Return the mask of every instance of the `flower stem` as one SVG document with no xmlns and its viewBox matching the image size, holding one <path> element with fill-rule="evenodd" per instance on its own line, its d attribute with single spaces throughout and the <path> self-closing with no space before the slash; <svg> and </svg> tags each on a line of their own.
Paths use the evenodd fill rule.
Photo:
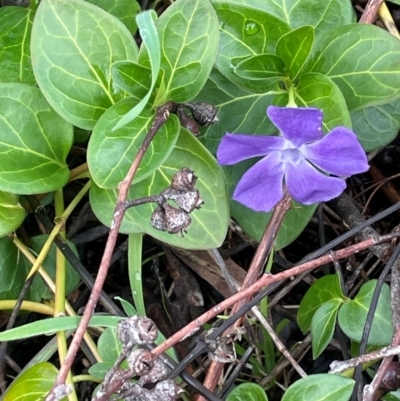
<svg viewBox="0 0 400 401">
<path fill-rule="evenodd" d="M 288 97 L 289 99 L 286 107 L 297 108 L 297 104 L 295 103 L 294 90 L 294 86 L 290 80 L 288 80 L 287 79 L 286 84 L 288 91 Z"/>
</svg>

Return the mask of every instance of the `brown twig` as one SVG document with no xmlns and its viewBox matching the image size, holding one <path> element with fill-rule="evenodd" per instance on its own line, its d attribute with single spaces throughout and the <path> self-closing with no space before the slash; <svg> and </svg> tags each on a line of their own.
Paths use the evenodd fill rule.
<svg viewBox="0 0 400 401">
<path fill-rule="evenodd" d="M 384 0 L 369 0 L 367 4 L 361 17 L 359 22 L 362 23 L 370 24 L 374 22 L 377 16 L 379 8 L 380 7 Z"/>
<path fill-rule="evenodd" d="M 104 252 L 93 288 L 92 292 L 87 304 L 80 323 L 73 338 L 64 361 L 60 369 L 55 383 L 53 387 L 46 398 L 46 401 L 56 401 L 55 394 L 56 388 L 64 383 L 74 360 L 89 322 L 92 316 L 107 275 L 112 255 L 117 239 L 119 229 L 122 223 L 125 211 L 125 203 L 131 184 L 146 151 L 152 140 L 161 127 L 169 117 L 169 111 L 173 104 L 169 102 L 159 108 L 156 115 L 153 123 L 138 151 L 132 164 L 125 178 L 118 186 L 119 191 L 116 206 L 114 210 L 113 218 Z"/>
<path fill-rule="evenodd" d="M 395 334 L 390 347 L 384 348 L 381 352 L 387 349 L 397 348 L 400 344 L 400 313 L 399 309 L 400 271 L 400 261 L 398 258 L 392 267 L 391 292 L 393 325 L 395 330 Z M 364 397 L 366 401 L 372 400 L 376 392 L 380 386 L 383 378 L 393 358 L 393 353 L 389 356 L 386 356 L 382 362 L 372 382 L 364 388 Z"/>
<path fill-rule="evenodd" d="M 291 197 L 288 192 L 286 187 L 284 187 L 284 194 L 282 199 L 275 207 L 270 220 L 265 230 L 262 238 L 251 263 L 241 288 L 245 289 L 255 283 L 261 273 L 261 269 L 265 264 L 274 242 L 283 219 L 290 207 L 291 203 Z M 216 387 L 223 368 L 223 363 L 216 361 L 212 361 L 203 384 L 207 388 L 209 388 L 212 392 Z M 232 314 L 240 310 L 248 300 L 248 298 L 244 298 L 235 304 L 232 310 Z M 243 322 L 243 317 L 235 323 L 236 328 Z M 205 401 L 204 397 L 198 397 L 196 401 Z"/>
<path fill-rule="evenodd" d="M 387 242 L 400 235 L 398 232 L 386 235 L 373 237 L 358 243 L 320 257 L 319 258 L 294 267 L 291 269 L 278 273 L 274 275 L 270 274 L 263 275 L 256 283 L 245 289 L 235 294 L 212 308 L 180 330 L 154 349 L 152 351 L 153 356 L 157 357 L 168 349 L 173 346 L 184 338 L 189 336 L 197 331 L 205 323 L 238 302 L 251 296 L 259 292 L 262 288 L 270 285 L 273 283 L 282 281 L 298 275 L 304 272 L 313 270 L 326 263 L 345 258 L 380 243 Z"/>
</svg>

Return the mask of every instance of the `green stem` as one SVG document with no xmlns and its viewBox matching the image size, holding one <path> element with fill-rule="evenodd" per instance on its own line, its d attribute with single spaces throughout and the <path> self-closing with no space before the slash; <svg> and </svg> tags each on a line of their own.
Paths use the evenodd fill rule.
<svg viewBox="0 0 400 401">
<path fill-rule="evenodd" d="M 294 91 L 294 87 L 291 81 L 289 80 L 286 81 L 286 86 L 288 90 L 288 98 L 289 96 L 288 102 L 286 107 L 298 108 L 296 107 L 298 107 L 295 101 Z"/>
<path fill-rule="evenodd" d="M 24 310 L 24 311 L 40 313 L 41 314 L 53 316 L 54 314 L 54 308 L 49 305 L 47 305 L 40 303 L 29 301 L 23 301 L 20 310 Z M 1 300 L 0 303 L 0 310 L 12 310 L 15 306 L 17 301 L 15 300 Z"/>
</svg>

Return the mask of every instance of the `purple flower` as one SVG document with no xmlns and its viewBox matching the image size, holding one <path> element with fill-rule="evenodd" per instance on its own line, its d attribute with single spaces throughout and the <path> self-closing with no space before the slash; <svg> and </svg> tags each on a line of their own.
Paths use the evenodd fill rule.
<svg viewBox="0 0 400 401">
<path fill-rule="evenodd" d="M 283 183 L 285 183 L 290 194 L 296 201 L 306 205 L 330 200 L 341 194 L 346 186 L 345 180 L 339 177 L 345 177 L 367 171 L 369 168 L 366 155 L 354 133 L 346 127 L 337 127 L 324 136 L 321 127 L 323 115 L 321 110 L 314 108 L 283 108 L 272 106 L 267 108 L 267 115 L 275 126 L 279 129 L 281 136 L 257 136 L 234 134 L 227 133 L 222 139 L 217 152 L 218 163 L 222 165 L 231 165 L 250 158 L 264 156 L 243 175 L 234 192 L 233 199 L 256 211 L 268 212 L 283 198 Z M 331 174 L 337 177 L 331 177 L 325 174 Z"/>
</svg>

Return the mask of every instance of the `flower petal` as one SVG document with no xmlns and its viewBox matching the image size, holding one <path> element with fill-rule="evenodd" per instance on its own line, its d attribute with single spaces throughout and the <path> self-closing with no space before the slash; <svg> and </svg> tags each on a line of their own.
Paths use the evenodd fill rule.
<svg viewBox="0 0 400 401">
<path fill-rule="evenodd" d="M 369 167 L 366 155 L 358 140 L 357 136 L 349 129 L 345 127 L 336 127 L 331 131 L 321 140 L 311 144 L 303 145 L 300 150 L 307 159 L 324 171 L 339 176 L 349 176 L 367 171 Z"/>
<path fill-rule="evenodd" d="M 346 187 L 346 182 L 340 178 L 326 176 L 320 172 L 305 160 L 300 160 L 297 165 L 287 164 L 285 176 L 285 181 L 289 192 L 296 201 L 307 205 L 330 200 L 340 195 Z"/>
<path fill-rule="evenodd" d="M 279 152 L 273 152 L 258 162 L 253 166 L 243 175 L 234 192 L 233 199 L 256 211 L 269 212 L 283 196 L 283 181 L 285 166 L 280 160 Z"/>
<path fill-rule="evenodd" d="M 280 131 L 283 137 L 291 141 L 296 147 L 300 147 L 301 145 L 321 139 L 323 135 L 321 128 L 323 118 L 323 114 L 320 109 L 312 108 L 285 108 L 273 106 L 269 106 L 267 109 L 267 114 L 269 118 Z"/>
<path fill-rule="evenodd" d="M 284 138 L 273 136 L 258 136 L 234 134 L 227 133 L 222 139 L 217 151 L 217 155 L 218 163 L 222 165 L 231 165 L 250 158 L 260 156 L 265 156 L 273 150 L 283 149 L 286 142 Z"/>
</svg>

